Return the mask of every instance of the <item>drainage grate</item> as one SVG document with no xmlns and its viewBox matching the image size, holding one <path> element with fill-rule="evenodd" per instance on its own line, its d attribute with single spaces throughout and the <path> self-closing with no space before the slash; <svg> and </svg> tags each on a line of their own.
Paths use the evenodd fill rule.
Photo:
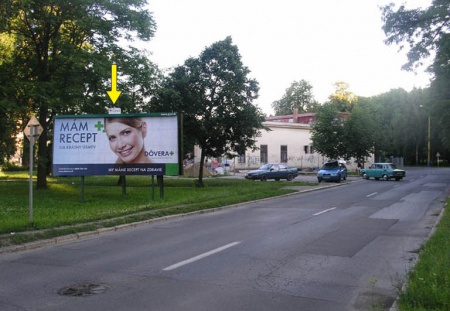
<svg viewBox="0 0 450 311">
<path fill-rule="evenodd" d="M 78 297 L 89 296 L 99 294 L 101 294 L 109 290 L 109 287 L 103 284 L 90 283 L 86 283 L 84 284 L 77 284 L 63 288 L 58 291 L 58 294 L 65 296 L 73 296 Z"/>
</svg>

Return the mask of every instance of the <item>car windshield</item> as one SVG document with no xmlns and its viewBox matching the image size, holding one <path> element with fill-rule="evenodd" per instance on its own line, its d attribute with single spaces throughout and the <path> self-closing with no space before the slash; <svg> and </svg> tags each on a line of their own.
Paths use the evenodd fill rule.
<svg viewBox="0 0 450 311">
<path fill-rule="evenodd" d="M 338 162 L 328 162 L 323 165 L 322 170 L 332 170 L 339 169 L 339 165 Z"/>
<path fill-rule="evenodd" d="M 266 164 L 262 166 L 258 169 L 261 170 L 269 170 L 270 169 L 272 165 L 270 164 Z"/>
<path fill-rule="evenodd" d="M 396 169 L 396 166 L 393 164 L 388 164 L 388 168 L 389 167 L 392 169 Z"/>
</svg>

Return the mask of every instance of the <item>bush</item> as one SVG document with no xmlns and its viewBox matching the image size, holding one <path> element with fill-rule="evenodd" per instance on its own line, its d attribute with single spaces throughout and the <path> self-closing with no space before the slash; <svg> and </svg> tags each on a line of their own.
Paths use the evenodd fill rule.
<svg viewBox="0 0 450 311">
<path fill-rule="evenodd" d="M 28 167 L 16 165 L 16 164 L 8 162 L 6 162 L 1 166 L 1 170 L 4 171 L 11 171 L 9 172 L 16 171 L 27 171 L 28 169 Z"/>
</svg>

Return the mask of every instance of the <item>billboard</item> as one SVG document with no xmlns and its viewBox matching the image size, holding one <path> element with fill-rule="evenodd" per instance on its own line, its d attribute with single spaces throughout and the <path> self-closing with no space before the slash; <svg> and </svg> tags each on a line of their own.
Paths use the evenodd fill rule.
<svg viewBox="0 0 450 311">
<path fill-rule="evenodd" d="M 54 176 L 120 175 L 178 175 L 179 169 L 179 140 L 178 117 L 177 113 L 159 113 L 157 114 L 121 114 L 97 115 L 56 116 L 54 120 L 53 155 L 53 163 L 52 170 Z"/>
</svg>

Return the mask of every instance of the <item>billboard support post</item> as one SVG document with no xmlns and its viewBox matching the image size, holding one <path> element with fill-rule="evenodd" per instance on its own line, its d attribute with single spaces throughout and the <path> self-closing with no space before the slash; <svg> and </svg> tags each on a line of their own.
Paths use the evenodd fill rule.
<svg viewBox="0 0 450 311">
<path fill-rule="evenodd" d="M 80 202 L 83 203 L 84 203 L 84 197 L 85 181 L 85 176 L 83 176 L 85 175 L 81 176 L 81 183 L 80 198 Z"/>
<path fill-rule="evenodd" d="M 164 199 L 164 188 L 163 175 L 157 175 L 157 178 L 160 189 L 160 199 Z"/>
<path fill-rule="evenodd" d="M 155 197 L 154 182 L 154 176 L 156 175 L 151 175 L 151 181 L 152 197 L 152 201 L 154 201 Z"/>
<path fill-rule="evenodd" d="M 122 175 L 121 186 L 122 184 L 122 195 L 125 196 L 126 194 L 126 175 Z"/>
</svg>

